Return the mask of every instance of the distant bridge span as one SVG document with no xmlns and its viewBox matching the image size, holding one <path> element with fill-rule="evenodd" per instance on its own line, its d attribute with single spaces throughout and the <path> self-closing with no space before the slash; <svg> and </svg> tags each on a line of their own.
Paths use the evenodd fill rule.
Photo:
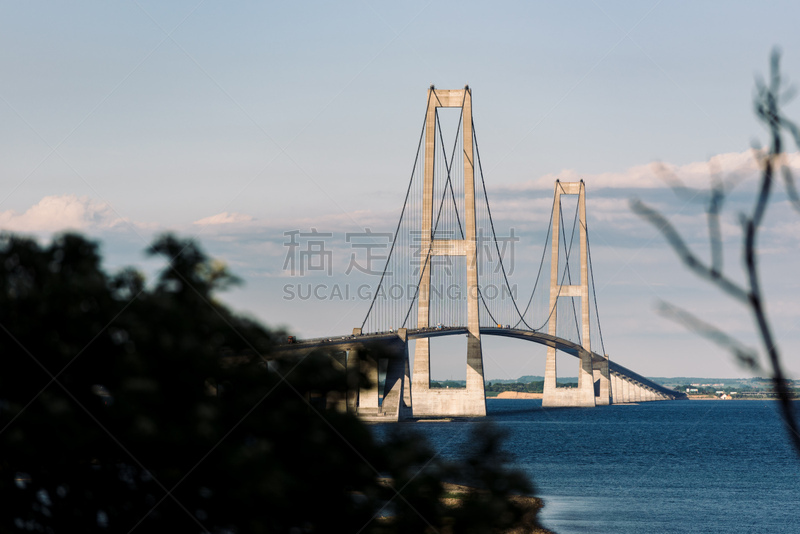
<svg viewBox="0 0 800 534">
<path fill-rule="evenodd" d="M 480 327 L 480 334 L 520 339 L 551 347 L 577 357 L 586 352 L 582 346 L 571 341 L 540 332 L 510 328 L 488 327 Z M 305 349 L 321 347 L 335 347 L 341 350 L 350 350 L 351 345 L 364 345 L 374 342 L 386 342 L 398 337 L 399 333 L 389 332 L 310 339 L 291 345 L 282 345 L 280 350 Z M 406 336 L 408 340 L 459 335 L 466 335 L 468 331 L 467 327 L 443 327 L 441 328 L 413 329 L 406 329 Z M 602 355 L 592 352 L 591 354 L 593 362 L 602 362 L 606 360 Z"/>
<path fill-rule="evenodd" d="M 317 349 L 326 349 L 339 354 L 338 363 L 347 369 L 365 372 L 372 383 L 370 388 L 351 392 L 348 396 L 347 409 L 355 412 L 367 420 L 380 421 L 398 420 L 411 417 L 411 384 L 408 366 L 408 341 L 468 334 L 467 327 L 441 327 L 443 328 L 401 329 L 396 332 L 384 332 L 352 335 L 299 340 L 293 343 L 278 345 L 275 355 L 282 356 L 292 354 L 303 355 Z M 615 404 L 664 400 L 673 400 L 687 398 L 684 394 L 658 384 L 592 351 L 591 360 L 597 367 L 595 393 L 599 397 L 600 368 L 607 363 L 611 403 Z M 518 339 L 553 348 L 580 359 L 586 352 L 582 346 L 567 340 L 539 332 L 511 328 L 481 327 L 480 334 Z M 370 353 L 369 347 L 381 347 L 380 359 L 385 360 L 386 376 L 383 391 L 378 391 L 379 365 Z M 442 396 L 447 396 L 449 390 L 441 390 Z"/>
<path fill-rule="evenodd" d="M 547 407 L 591 407 L 613 403 L 677 399 L 684 395 L 663 387 L 609 360 L 602 335 L 591 257 L 584 182 L 555 182 L 549 225 L 538 269 L 526 270 L 533 284 L 529 300 L 518 299 L 510 281 L 512 257 L 503 257 L 518 239 L 511 228 L 510 236 L 498 238 L 488 196 L 472 114 L 472 89 L 445 90 L 429 87 L 425 118 L 399 220 L 390 240 L 384 266 L 361 325 L 349 336 L 334 336 L 281 346 L 278 352 L 293 352 L 327 348 L 352 379 L 357 373 L 366 373 L 373 386 L 330 401 L 367 418 L 471 417 L 487 415 L 481 337 L 487 335 L 514 338 L 546 346 L 542 406 Z M 430 388 L 431 337 L 466 335 L 466 388 Z M 577 357 L 577 388 L 558 387 L 556 371 L 557 350 Z M 460 109 L 456 133 L 446 144 L 439 116 L 440 108 Z M 352 245 L 369 251 L 380 243 L 359 243 Z M 386 369 L 384 392 L 378 392 L 379 377 Z M 564 206 L 575 205 L 574 216 L 564 216 Z M 408 351 L 409 340 L 415 340 L 412 366 Z M 548 242 L 552 252 L 546 269 Z M 364 238 L 373 234 L 366 228 Z"/>
</svg>

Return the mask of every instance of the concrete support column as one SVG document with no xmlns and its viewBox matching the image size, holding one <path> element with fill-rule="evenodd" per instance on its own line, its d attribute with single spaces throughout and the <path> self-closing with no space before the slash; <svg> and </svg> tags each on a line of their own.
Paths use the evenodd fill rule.
<svg viewBox="0 0 800 534">
<path fill-rule="evenodd" d="M 478 265 L 477 235 L 474 173 L 475 169 L 471 90 L 466 85 L 463 91 L 462 107 L 463 153 L 465 211 L 465 245 L 467 278 L 467 326 L 468 330 L 466 391 L 465 408 L 466 413 L 457 415 L 486 415 L 485 385 L 481 342 L 480 335 Z"/>
<path fill-rule="evenodd" d="M 596 405 L 609 405 L 611 402 L 611 388 L 609 374 L 608 358 L 607 355 L 603 362 L 593 362 L 593 379 L 596 397 L 595 402 Z"/>
<path fill-rule="evenodd" d="M 361 372 L 366 378 L 369 383 L 359 388 L 358 414 L 369 413 L 373 413 L 377 414 L 379 406 L 378 395 L 379 370 L 377 360 L 367 351 L 357 351 Z"/>
<path fill-rule="evenodd" d="M 580 355 L 580 364 L 578 378 L 578 397 L 575 406 L 588 407 L 592 407 L 596 406 L 596 401 L 594 383 L 594 376 L 592 356 L 590 352 L 584 352 L 582 351 Z"/>
<path fill-rule="evenodd" d="M 381 413 L 385 416 L 395 420 L 399 420 L 404 386 L 404 381 L 405 361 L 399 357 L 393 357 L 388 360 L 383 396 L 383 402 L 381 408 Z"/>
<path fill-rule="evenodd" d="M 408 373 L 408 352 L 407 329 L 398 329 L 398 340 L 391 345 L 392 357 L 388 359 L 383 397 L 383 401 L 380 412 L 384 421 L 395 421 L 402 420 L 410 416 L 410 387 Z"/>
<path fill-rule="evenodd" d="M 346 357 L 347 394 L 346 399 L 347 411 L 353 413 L 358 413 L 358 406 L 360 382 L 360 362 L 356 349 L 347 350 Z"/>
<path fill-rule="evenodd" d="M 333 391 L 327 393 L 326 400 L 326 408 L 341 412 L 347 412 L 347 389 L 343 392 L 339 391 Z M 332 353 L 332 357 L 334 360 L 334 366 L 340 370 L 346 373 L 347 365 L 347 352 L 345 351 Z"/>
<path fill-rule="evenodd" d="M 406 386 L 403 392 L 403 405 L 400 406 L 404 413 L 400 415 L 403 417 L 411 417 L 412 401 L 412 383 L 410 378 L 409 357 L 408 344 L 406 341 L 404 349 L 405 350 L 404 367 L 404 383 Z"/>
<path fill-rule="evenodd" d="M 611 374 L 611 402 L 614 404 L 619 404 L 622 400 L 619 389 L 619 377 L 615 374 Z"/>
<path fill-rule="evenodd" d="M 556 359 L 556 348 L 548 346 L 547 349 L 543 390 L 543 407 L 555 406 L 559 406 L 556 396 L 558 396 L 556 376 L 557 378 Z"/>
</svg>

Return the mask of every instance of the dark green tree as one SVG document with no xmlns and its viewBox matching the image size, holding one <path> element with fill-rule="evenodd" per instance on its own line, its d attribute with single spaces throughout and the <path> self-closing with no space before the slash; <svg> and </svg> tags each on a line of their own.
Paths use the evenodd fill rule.
<svg viewBox="0 0 800 534">
<path fill-rule="evenodd" d="M 97 244 L 70 233 L 46 245 L 13 234 L 0 237 L 0 351 L 4 364 L 0 379 L 0 531 L 95 532 L 165 531 L 174 532 L 453 532 L 500 529 L 525 522 L 524 511 L 508 495 L 531 491 L 525 479 L 504 468 L 494 432 L 479 432 L 475 442 L 483 443 L 463 466 L 448 465 L 419 437 L 396 429 L 385 443 L 376 442 L 368 428 L 353 415 L 325 409 L 323 399 L 331 392 L 345 393 L 348 377 L 324 351 L 294 360 L 271 357 L 277 335 L 247 317 L 238 316 L 215 298 L 215 292 L 238 282 L 222 265 L 209 259 L 196 243 L 167 235 L 158 239 L 147 252 L 165 258 L 167 266 L 152 286 L 132 268 L 110 276 L 103 270 Z M 467 472 L 476 494 L 469 493 L 469 507 L 443 505 L 444 479 Z"/>
</svg>

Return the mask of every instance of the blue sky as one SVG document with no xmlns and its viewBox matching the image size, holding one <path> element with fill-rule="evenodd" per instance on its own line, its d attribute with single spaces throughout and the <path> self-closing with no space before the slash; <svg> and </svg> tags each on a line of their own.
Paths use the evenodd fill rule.
<svg viewBox="0 0 800 534">
<path fill-rule="evenodd" d="M 727 271 L 740 280 L 736 212 L 747 207 L 747 190 L 756 175 L 748 152 L 753 139 L 764 136 L 752 113 L 753 76 L 766 71 L 769 52 L 776 44 L 784 50 L 784 73 L 800 78 L 800 42 L 797 3 L 691 2 L 458 3 L 433 1 L 397 3 L 274 3 L 157 2 L 56 4 L 0 2 L 0 139 L 4 148 L 0 168 L 0 227 L 42 236 L 74 228 L 101 239 L 111 268 L 134 263 L 150 273 L 157 267 L 140 253 L 154 234 L 168 230 L 195 237 L 245 279 L 247 285 L 223 296 L 232 306 L 304 336 L 343 334 L 362 322 L 365 302 L 284 300 L 286 283 L 284 231 L 316 229 L 333 234 L 334 282 L 361 283 L 362 279 L 343 276 L 351 251 L 341 239 L 348 232 L 393 230 L 401 206 L 425 109 L 425 93 L 431 82 L 442 88 L 472 87 L 475 120 L 489 193 L 499 226 L 522 234 L 516 278 L 521 288 L 532 286 L 525 267 L 541 254 L 554 178 L 586 180 L 601 314 L 608 353 L 619 362 L 649 376 L 746 376 L 724 352 L 660 317 L 652 305 L 660 298 L 696 311 L 756 347 L 747 313 L 683 270 L 657 234 L 628 210 L 628 199 L 637 195 L 659 206 L 704 251 L 702 207 L 674 198 L 654 173 L 655 160 L 671 166 L 694 187 L 706 186 L 710 159 L 749 179 L 731 199 L 725 219 Z M 797 272 L 799 221 L 779 194 L 764 231 L 762 262 L 772 315 L 791 370 L 800 375 L 800 361 L 787 352 L 800 340 Z M 488 378 L 543 374 L 543 354 L 526 345 L 490 340 L 485 347 Z M 452 354 L 432 363 L 435 375 L 460 377 L 463 367 Z M 789 116 L 800 118 L 797 100 L 786 107 Z"/>
</svg>

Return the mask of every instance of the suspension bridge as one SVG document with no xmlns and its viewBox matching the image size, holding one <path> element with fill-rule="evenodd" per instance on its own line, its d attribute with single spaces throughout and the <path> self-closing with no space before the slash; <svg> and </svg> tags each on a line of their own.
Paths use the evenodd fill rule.
<svg viewBox="0 0 800 534">
<path fill-rule="evenodd" d="M 445 90 L 429 87 L 427 107 L 411 175 L 387 260 L 362 324 L 349 335 L 303 340 L 280 346 L 276 354 L 301 354 L 324 348 L 352 377 L 364 372 L 370 385 L 354 387 L 343 398 L 331 397 L 328 402 L 368 420 L 398 420 L 408 418 L 485 416 L 486 410 L 482 336 L 505 336 L 546 346 L 543 407 L 581 407 L 684 398 L 683 394 L 662 386 L 608 359 L 604 344 L 594 284 L 584 182 L 556 182 L 543 251 L 529 297 L 520 300 L 509 281 L 506 248 L 512 236 L 498 238 L 489 202 L 472 114 L 471 89 Z M 431 338 L 466 335 L 466 387 L 444 389 L 430 387 Z M 578 387 L 558 387 L 556 362 L 559 351 L 577 358 Z M 413 361 L 408 346 L 413 340 Z"/>
</svg>

